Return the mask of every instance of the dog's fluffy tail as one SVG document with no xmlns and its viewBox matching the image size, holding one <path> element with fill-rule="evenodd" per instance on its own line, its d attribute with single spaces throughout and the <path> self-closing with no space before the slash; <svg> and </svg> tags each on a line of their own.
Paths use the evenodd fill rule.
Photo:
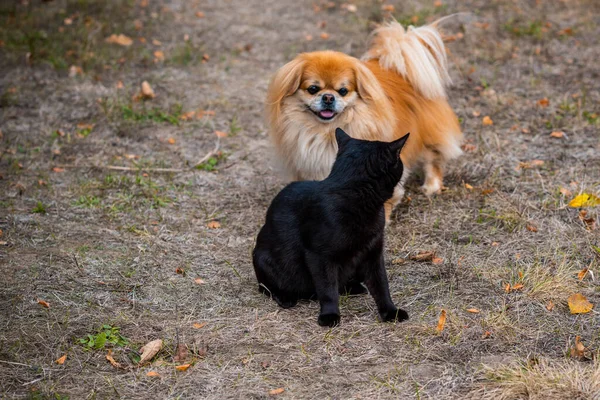
<svg viewBox="0 0 600 400">
<path fill-rule="evenodd" d="M 398 21 L 391 21 L 373 32 L 370 48 L 362 59 L 365 61 L 377 58 L 381 67 L 398 73 L 405 79 L 419 92 L 425 97 L 431 99 L 446 97 L 445 87 L 452 82 L 447 69 L 447 59 L 444 44 L 440 33 L 437 28 L 438 21 L 428 25 L 416 28 L 410 25 L 406 31 Z"/>
</svg>

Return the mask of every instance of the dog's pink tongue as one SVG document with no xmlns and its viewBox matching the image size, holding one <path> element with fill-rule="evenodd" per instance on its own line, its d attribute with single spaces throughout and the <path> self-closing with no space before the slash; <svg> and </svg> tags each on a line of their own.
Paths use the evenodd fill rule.
<svg viewBox="0 0 600 400">
<path fill-rule="evenodd" d="M 333 117 L 334 113 L 333 111 L 329 110 L 322 110 L 324 111 L 320 111 L 319 115 L 324 118 L 329 118 Z"/>
</svg>

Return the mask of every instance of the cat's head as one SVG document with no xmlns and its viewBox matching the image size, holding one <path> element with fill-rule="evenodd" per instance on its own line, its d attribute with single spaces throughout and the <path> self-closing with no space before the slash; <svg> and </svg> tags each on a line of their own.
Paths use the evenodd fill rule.
<svg viewBox="0 0 600 400">
<path fill-rule="evenodd" d="M 391 142 L 369 141 L 351 138 L 343 129 L 337 127 L 335 134 L 338 150 L 335 162 L 332 169 L 332 173 L 347 175 L 348 177 L 362 179 L 370 179 L 389 186 L 388 189 L 393 189 L 401 179 L 403 171 L 403 165 L 400 157 L 400 153 L 410 135 L 408 133 L 399 139 Z"/>
</svg>

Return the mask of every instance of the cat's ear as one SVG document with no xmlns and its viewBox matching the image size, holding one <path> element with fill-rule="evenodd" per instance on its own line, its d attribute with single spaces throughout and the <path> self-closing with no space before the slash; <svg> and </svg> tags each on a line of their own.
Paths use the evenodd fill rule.
<svg viewBox="0 0 600 400">
<path fill-rule="evenodd" d="M 401 138 L 389 143 L 392 150 L 394 152 L 399 156 L 400 153 L 405 144 L 409 137 L 410 133 L 408 133 Z"/>
<path fill-rule="evenodd" d="M 351 138 L 344 130 L 338 127 L 335 132 L 336 141 L 338 145 L 338 149 L 342 149 L 348 142 L 350 142 Z"/>
</svg>

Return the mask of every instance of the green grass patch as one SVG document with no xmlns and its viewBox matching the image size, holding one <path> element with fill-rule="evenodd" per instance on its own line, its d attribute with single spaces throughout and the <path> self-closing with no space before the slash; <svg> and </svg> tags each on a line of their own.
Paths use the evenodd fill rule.
<svg viewBox="0 0 600 400">
<path fill-rule="evenodd" d="M 121 105 L 121 114 L 123 119 L 136 122 L 150 122 L 169 123 L 173 125 L 179 125 L 182 112 L 182 105 L 177 104 L 167 111 L 158 108 L 146 109 L 137 109 L 131 105 Z"/>
<path fill-rule="evenodd" d="M 96 334 L 88 334 L 84 337 L 77 340 L 83 347 L 89 350 L 99 350 L 109 346 L 114 346 L 125 347 L 129 342 L 130 340 L 120 334 L 120 328 L 105 324 L 100 328 Z"/>
<path fill-rule="evenodd" d="M 91 195 L 83 195 L 78 198 L 74 203 L 75 206 L 83 207 L 88 208 L 94 208 L 100 205 L 101 203 L 101 199 L 95 196 Z"/>
<path fill-rule="evenodd" d="M 39 201 L 38 201 L 36 205 L 32 210 L 32 213 L 42 214 L 46 214 L 47 212 L 47 207 L 43 202 Z"/>
</svg>

